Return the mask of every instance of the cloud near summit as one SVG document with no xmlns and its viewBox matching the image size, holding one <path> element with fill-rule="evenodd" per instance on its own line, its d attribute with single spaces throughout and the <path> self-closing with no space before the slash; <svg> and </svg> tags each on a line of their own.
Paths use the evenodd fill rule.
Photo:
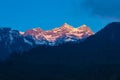
<svg viewBox="0 0 120 80">
<path fill-rule="evenodd" d="M 83 3 L 84 7 L 92 11 L 92 13 L 99 16 L 113 18 L 120 19 L 120 0 L 84 0 Z"/>
</svg>

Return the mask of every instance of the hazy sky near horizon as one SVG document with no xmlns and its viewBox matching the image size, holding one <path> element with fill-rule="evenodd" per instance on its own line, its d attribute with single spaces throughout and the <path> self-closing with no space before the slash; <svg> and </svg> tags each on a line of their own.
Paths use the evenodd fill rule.
<svg viewBox="0 0 120 80">
<path fill-rule="evenodd" d="M 110 3 L 109 4 L 103 0 L 65 0 L 0 0 L 0 27 L 11 27 L 11 28 L 19 30 L 24 31 L 31 28 L 40 27 L 44 30 L 48 30 L 56 27 L 60 27 L 65 22 L 75 27 L 78 27 L 84 24 L 88 25 L 94 32 L 96 32 L 102 28 L 107 24 L 113 21 L 119 21 L 120 16 L 118 11 L 116 10 L 120 10 L 119 8 L 120 8 L 118 3 L 120 3 L 120 1 L 116 0 L 113 1 L 117 1 L 113 4 L 115 7 L 110 7 L 113 2 L 109 0 Z M 112 10 L 117 14 L 111 13 L 112 12 L 110 8 L 112 8 Z M 107 6 L 107 7 L 104 6 L 108 5 Z M 118 20 L 117 18 L 118 16 Z M 98 5 L 95 5 L 96 4 Z M 117 9 L 114 9 L 115 8 Z"/>
</svg>

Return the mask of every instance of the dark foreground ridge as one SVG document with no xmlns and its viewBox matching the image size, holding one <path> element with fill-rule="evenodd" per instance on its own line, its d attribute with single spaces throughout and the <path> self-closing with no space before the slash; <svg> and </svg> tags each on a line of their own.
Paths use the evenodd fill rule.
<svg viewBox="0 0 120 80">
<path fill-rule="evenodd" d="M 119 80 L 120 78 L 120 53 L 120 22 L 114 22 L 107 25 L 107 26 L 95 34 L 96 35 L 91 36 L 88 38 L 82 43 L 67 43 L 57 46 L 51 46 L 53 47 L 47 46 L 39 46 L 29 51 L 25 52 L 21 54 L 15 54 L 17 53 L 12 54 L 10 58 L 5 62 L 2 65 L 1 63 L 0 78 L 2 80 Z"/>
</svg>

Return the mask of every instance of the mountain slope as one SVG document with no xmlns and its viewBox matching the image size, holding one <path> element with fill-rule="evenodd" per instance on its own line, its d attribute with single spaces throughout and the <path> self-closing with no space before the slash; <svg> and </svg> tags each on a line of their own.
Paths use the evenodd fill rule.
<svg viewBox="0 0 120 80">
<path fill-rule="evenodd" d="M 23 77 L 18 76 L 20 75 L 15 75 L 18 77 L 17 78 L 34 80 L 34 78 L 41 80 L 47 79 L 48 80 L 71 80 L 69 79 L 78 80 L 111 80 L 111 79 L 115 80 L 119 80 L 120 78 L 119 76 L 120 72 L 119 65 L 120 67 L 120 57 L 119 59 L 120 53 L 120 45 L 119 43 L 120 35 L 119 29 L 120 31 L 120 23 L 117 23 L 115 22 L 108 25 L 100 31 L 94 35 L 88 38 L 82 43 L 74 43 L 70 44 L 68 43 L 62 44 L 58 46 L 38 46 L 38 47 L 33 49 L 28 52 L 23 53 L 23 55 L 12 55 L 11 57 L 6 64 L 6 65 L 11 67 L 10 70 L 14 71 L 14 74 L 12 75 L 16 74 L 16 72 L 22 75 L 21 71 L 25 72 Z M 114 33 L 114 37 L 113 39 L 113 35 Z M 11 73 L 11 71 L 8 72 Z M 29 77 L 27 76 L 30 75 Z M 13 79 L 15 78 L 10 78 Z"/>
<path fill-rule="evenodd" d="M 33 41 L 30 42 L 26 40 L 28 39 L 19 34 L 19 31 L 15 30 L 11 30 L 11 28 L 0 28 L 0 59 L 3 60 L 7 58 L 9 56 L 10 56 L 11 53 L 15 52 L 19 52 L 20 53 L 33 47 L 32 46 L 32 44 L 31 46 L 32 42 Z"/>
<path fill-rule="evenodd" d="M 119 33 L 120 35 L 119 29 L 120 31 L 120 24 L 119 22 L 115 22 L 113 23 L 112 23 L 108 25 L 104 28 L 98 32 L 94 35 L 87 38 L 84 42 L 80 43 L 74 43 L 72 44 L 66 43 L 56 46 L 50 47 L 52 46 L 40 46 L 29 51 L 27 54 L 25 52 L 25 55 L 27 55 L 26 59 L 29 61 L 30 60 L 34 61 L 32 62 L 37 62 L 36 60 L 40 61 L 40 62 L 45 60 L 45 62 L 48 61 L 47 64 L 52 62 L 53 63 L 57 63 L 56 60 L 58 57 L 58 63 L 64 63 L 62 64 L 71 63 L 71 65 L 73 61 L 73 63 L 78 62 L 82 59 L 82 61 L 87 59 L 85 58 L 89 58 L 91 59 L 87 61 L 90 62 L 88 61 L 92 60 L 96 62 L 99 61 L 103 59 L 103 56 L 106 60 L 106 62 L 110 60 L 109 59 L 115 58 L 115 57 L 117 58 L 113 60 L 117 61 L 117 59 L 118 59 L 118 63 L 119 61 L 118 55 L 119 57 L 120 47 L 120 37 Z M 35 58 L 35 61 L 34 60 Z"/>
<path fill-rule="evenodd" d="M 17 30 L 13 30 L 10 28 L 0 28 L 0 53 L 1 51 L 0 55 L 0 59 L 4 60 L 5 59 L 11 55 L 11 53 L 16 52 L 20 53 L 24 51 L 28 50 L 39 45 L 53 46 L 68 42 L 78 42 L 78 40 L 82 40 L 85 39 L 90 36 L 94 34 L 88 27 L 84 25 L 84 26 L 77 28 L 79 29 L 75 28 L 74 28 L 66 23 L 61 27 L 46 31 L 41 30 L 43 29 L 37 28 L 32 29 L 25 31 L 27 32 L 21 32 Z M 83 27 L 85 28 L 82 28 Z"/>
<path fill-rule="evenodd" d="M 87 46 L 91 46 L 91 48 L 95 48 L 99 47 L 103 48 L 102 47 L 104 48 L 105 46 L 110 47 L 116 47 L 116 49 L 120 47 L 118 47 L 120 44 L 119 40 L 120 42 L 120 34 L 119 36 L 120 31 L 119 33 L 120 27 L 120 22 L 114 22 L 107 25 L 107 26 L 98 32 L 94 35 L 90 37 L 87 39 L 86 38 L 85 45 Z M 92 43 L 93 43 L 93 45 L 89 44 Z"/>
<path fill-rule="evenodd" d="M 89 28 L 85 25 L 80 26 L 79 28 L 75 28 L 71 26 L 66 23 L 64 23 L 61 27 L 50 30 L 44 31 L 39 28 L 35 28 L 31 30 L 26 31 L 23 35 L 25 36 L 30 35 L 37 41 L 37 44 L 39 41 L 39 44 L 43 44 L 54 45 L 58 45 L 60 41 L 60 44 L 61 43 L 74 41 L 74 42 L 78 40 L 82 40 L 94 34 L 91 30 L 90 28 Z M 59 41 L 59 39 L 60 39 L 62 40 Z"/>
</svg>

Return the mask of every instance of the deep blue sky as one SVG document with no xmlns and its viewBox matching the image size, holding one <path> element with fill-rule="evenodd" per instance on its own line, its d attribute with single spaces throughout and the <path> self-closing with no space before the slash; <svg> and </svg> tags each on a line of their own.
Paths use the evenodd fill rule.
<svg viewBox="0 0 120 80">
<path fill-rule="evenodd" d="M 86 9 L 83 3 L 84 0 L 0 0 L 0 26 L 3 27 L 11 27 L 11 28 L 19 30 L 24 31 L 30 28 L 39 27 L 40 27 L 44 30 L 46 30 L 61 26 L 65 22 L 75 27 L 77 27 L 83 24 L 85 24 L 89 26 L 95 32 L 101 29 L 105 25 L 110 22 L 113 21 L 112 19 L 95 15 L 96 14 L 92 14 L 90 9 L 88 10 Z"/>
</svg>

